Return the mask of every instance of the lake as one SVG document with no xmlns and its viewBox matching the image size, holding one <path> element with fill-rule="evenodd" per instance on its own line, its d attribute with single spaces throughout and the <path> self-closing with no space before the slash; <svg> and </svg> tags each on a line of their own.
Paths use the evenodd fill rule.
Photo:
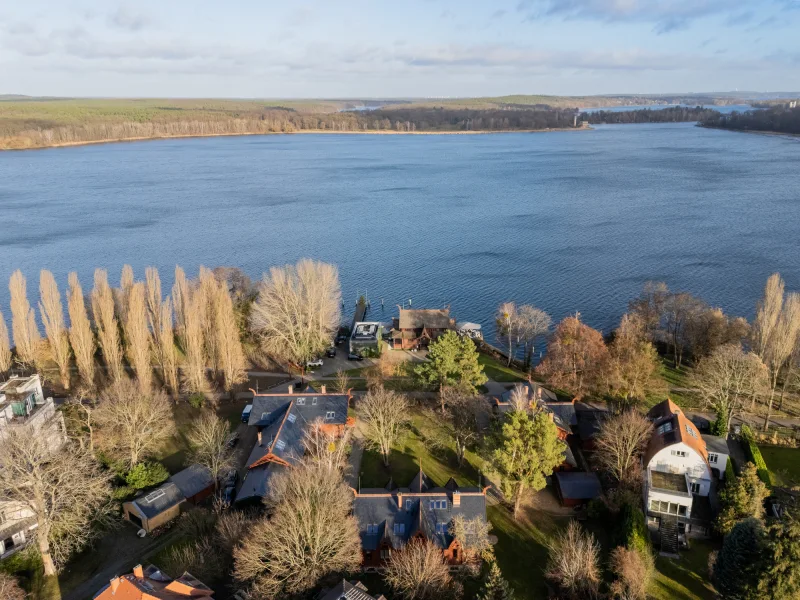
<svg viewBox="0 0 800 600">
<path fill-rule="evenodd" d="M 750 317 L 768 274 L 780 270 L 791 289 L 800 289 L 800 144 L 797 139 L 701 129 L 689 124 L 602 125 L 591 131 L 473 135 L 281 135 L 167 140 L 0 153 L 0 278 L 5 282 L 16 267 L 28 276 L 31 301 L 38 295 L 38 270 L 51 269 L 64 287 L 69 270 L 77 270 L 88 292 L 94 267 L 106 267 L 116 284 L 122 264 L 131 263 L 140 278 L 146 265 L 157 265 L 168 290 L 176 262 L 195 275 L 199 265 L 238 265 L 255 278 L 270 267 L 310 257 L 338 264 L 348 310 L 361 292 L 369 294 L 375 319 L 396 315 L 396 305 L 411 299 L 414 307 L 450 306 L 458 320 L 478 322 L 491 329 L 496 305 L 507 300 L 535 304 L 559 319 L 578 310 L 589 324 L 606 330 L 613 327 L 646 280 L 665 280 L 671 288 L 690 291 L 729 312 Z M 9 319 L 7 285 L 0 287 L 0 305 Z"/>
</svg>

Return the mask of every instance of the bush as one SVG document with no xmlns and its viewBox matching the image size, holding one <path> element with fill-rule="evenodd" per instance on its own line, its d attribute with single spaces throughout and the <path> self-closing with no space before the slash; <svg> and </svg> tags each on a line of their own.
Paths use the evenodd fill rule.
<svg viewBox="0 0 800 600">
<path fill-rule="evenodd" d="M 133 497 L 136 491 L 134 488 L 126 485 L 127 486 L 122 486 L 113 488 L 112 493 L 112 499 L 123 502 L 128 500 Z"/>
<path fill-rule="evenodd" d="M 201 408 L 205 405 L 206 399 L 205 395 L 199 392 L 195 392 L 189 396 L 188 401 L 191 406 L 197 409 Z"/>
<path fill-rule="evenodd" d="M 725 474 L 725 480 L 726 484 L 731 481 L 735 480 L 735 473 L 732 458 L 729 457 L 726 465 Z"/>
<path fill-rule="evenodd" d="M 743 425 L 741 431 L 742 438 L 746 452 L 750 461 L 754 463 L 756 467 L 759 479 L 769 488 L 772 486 L 769 470 L 756 443 L 754 434 L 749 426 Z"/>
<path fill-rule="evenodd" d="M 136 465 L 126 474 L 125 478 L 126 484 L 136 490 L 144 489 L 161 483 L 169 477 L 169 473 L 165 467 L 160 463 L 156 462 L 141 462 Z"/>
<path fill-rule="evenodd" d="M 649 531 L 646 524 L 646 520 L 643 511 L 633 504 L 628 503 L 623 506 L 620 514 L 621 520 L 621 524 L 619 529 L 620 545 L 632 550 L 649 553 L 651 548 Z"/>
</svg>

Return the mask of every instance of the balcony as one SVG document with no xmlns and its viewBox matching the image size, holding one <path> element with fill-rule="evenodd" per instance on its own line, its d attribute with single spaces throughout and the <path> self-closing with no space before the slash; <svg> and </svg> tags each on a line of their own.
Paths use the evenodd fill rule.
<svg viewBox="0 0 800 600">
<path fill-rule="evenodd" d="M 684 498 L 691 499 L 692 495 L 688 476 L 684 474 L 667 473 L 658 471 L 648 470 L 648 487 L 650 491 L 658 492 Z"/>
</svg>

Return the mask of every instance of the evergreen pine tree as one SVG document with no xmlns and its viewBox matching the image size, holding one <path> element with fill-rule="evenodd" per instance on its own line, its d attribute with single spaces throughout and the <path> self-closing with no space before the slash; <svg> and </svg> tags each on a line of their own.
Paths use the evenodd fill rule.
<svg viewBox="0 0 800 600">
<path fill-rule="evenodd" d="M 730 600 L 748 600 L 757 598 L 756 589 L 760 573 L 760 559 L 764 549 L 764 528 L 762 522 L 755 518 L 748 518 L 736 524 L 729 534 L 725 536 L 723 546 L 717 557 L 713 572 L 713 579 L 721 597 Z"/>
<path fill-rule="evenodd" d="M 504 578 L 497 563 L 493 561 L 484 579 L 484 583 L 476 600 L 514 600 L 514 596 L 509 584 Z"/>
</svg>

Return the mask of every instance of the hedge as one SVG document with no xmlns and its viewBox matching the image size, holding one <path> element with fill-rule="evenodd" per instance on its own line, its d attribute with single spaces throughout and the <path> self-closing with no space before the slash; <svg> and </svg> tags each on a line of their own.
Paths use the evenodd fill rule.
<svg viewBox="0 0 800 600">
<path fill-rule="evenodd" d="M 729 457 L 726 465 L 725 474 L 725 480 L 726 484 L 731 481 L 735 480 L 735 471 L 733 465 L 733 460 Z"/>
<path fill-rule="evenodd" d="M 757 473 L 760 480 L 769 488 L 771 488 L 771 479 L 769 470 L 755 441 L 754 435 L 749 426 L 743 425 L 741 431 L 745 449 L 748 455 L 749 460 L 754 463 L 757 469 Z"/>
<path fill-rule="evenodd" d="M 619 530 L 619 540 L 618 545 L 623 545 L 629 549 L 634 549 L 640 551 L 650 551 L 650 536 L 643 511 L 639 507 L 626 503 L 622 508 L 620 513 L 621 521 L 621 526 Z"/>
</svg>

